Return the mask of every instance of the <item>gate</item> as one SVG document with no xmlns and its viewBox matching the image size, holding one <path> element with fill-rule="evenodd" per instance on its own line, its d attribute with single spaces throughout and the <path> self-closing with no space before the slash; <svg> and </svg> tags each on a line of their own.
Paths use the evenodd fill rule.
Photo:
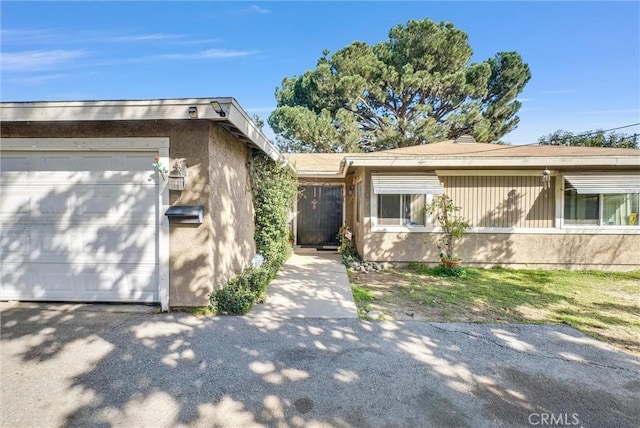
<svg viewBox="0 0 640 428">
<path fill-rule="evenodd" d="M 297 243 L 302 246 L 322 248 L 323 247 L 337 247 L 339 244 L 337 236 L 343 221 L 343 186 L 303 186 L 299 194 L 297 207 L 298 211 L 297 222 Z"/>
</svg>

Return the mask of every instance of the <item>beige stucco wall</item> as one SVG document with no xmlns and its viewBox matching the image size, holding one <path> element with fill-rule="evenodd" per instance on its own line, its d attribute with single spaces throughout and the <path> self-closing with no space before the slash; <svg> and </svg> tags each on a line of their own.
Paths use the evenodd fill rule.
<svg viewBox="0 0 640 428">
<path fill-rule="evenodd" d="M 458 252 L 465 265 L 474 265 L 484 267 L 494 266 L 544 268 L 583 268 L 621 270 L 631 270 L 640 268 L 640 235 L 568 234 L 561 233 L 543 234 L 520 233 L 504 234 L 475 233 L 466 235 L 461 241 Z M 366 235 L 363 255 L 366 260 L 377 261 L 415 262 L 438 263 L 439 259 L 433 236 L 422 233 L 374 233 Z"/>
<path fill-rule="evenodd" d="M 247 147 L 221 127 L 212 127 L 209 137 L 209 169 L 208 173 L 210 185 L 209 209 L 211 220 L 209 227 L 209 233 L 212 238 L 210 242 L 214 268 L 213 275 L 213 287 L 218 289 L 240 270 L 246 266 L 255 252 L 254 231 L 254 213 L 247 161 L 249 154 Z"/>
<path fill-rule="evenodd" d="M 176 159 L 184 159 L 188 169 L 184 192 L 170 191 L 170 205 L 201 205 L 205 207 L 203 224 L 174 224 L 170 226 L 170 284 L 169 303 L 171 307 L 207 305 L 210 291 L 223 284 L 236 272 L 246 265 L 255 250 L 253 239 L 253 210 L 251 193 L 247 191 L 247 147 L 222 128 L 207 121 L 177 120 L 173 121 L 144 121 L 3 123 L 1 137 L 46 138 L 68 137 L 83 138 L 169 137 L 170 141 L 170 168 Z"/>
</svg>

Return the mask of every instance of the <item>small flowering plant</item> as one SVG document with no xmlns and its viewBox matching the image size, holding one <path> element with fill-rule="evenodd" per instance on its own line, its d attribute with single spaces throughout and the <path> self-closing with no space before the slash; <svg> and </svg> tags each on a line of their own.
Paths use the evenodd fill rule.
<svg viewBox="0 0 640 428">
<path fill-rule="evenodd" d="M 167 175 L 169 171 L 168 168 L 161 163 L 159 157 L 155 155 L 154 161 L 152 164 L 153 168 L 157 170 L 163 178 L 164 180 L 166 173 Z"/>
<path fill-rule="evenodd" d="M 258 253 L 254 255 L 251 261 L 252 268 L 256 269 L 257 268 L 261 268 L 264 263 L 264 256 Z"/>
</svg>

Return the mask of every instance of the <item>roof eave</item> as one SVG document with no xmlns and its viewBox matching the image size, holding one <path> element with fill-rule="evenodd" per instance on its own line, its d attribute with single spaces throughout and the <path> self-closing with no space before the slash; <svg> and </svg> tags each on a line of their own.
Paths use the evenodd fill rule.
<svg viewBox="0 0 640 428">
<path fill-rule="evenodd" d="M 274 160 L 283 162 L 293 169 L 276 148 L 233 98 L 228 97 L 152 100 L 73 101 L 37 102 L 12 102 L 0 103 L 0 121 L 7 122 L 111 121 L 162 120 L 206 120 L 218 123 L 242 141 L 258 148 Z M 210 104 L 214 100 L 219 102 L 226 115 L 223 116 L 216 112 Z M 191 118 L 188 110 L 193 107 L 197 109 L 197 118 Z"/>
<path fill-rule="evenodd" d="M 462 167 L 466 168 L 473 167 L 549 167 L 578 166 L 634 166 L 640 168 L 640 156 L 573 156 L 528 157 L 523 156 L 513 157 L 487 157 L 461 156 L 397 157 L 345 157 L 345 164 L 351 166 L 386 167 Z"/>
</svg>

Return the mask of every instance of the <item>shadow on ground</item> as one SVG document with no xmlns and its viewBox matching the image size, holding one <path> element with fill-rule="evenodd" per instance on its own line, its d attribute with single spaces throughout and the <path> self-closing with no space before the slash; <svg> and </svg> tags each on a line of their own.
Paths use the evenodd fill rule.
<svg viewBox="0 0 640 428">
<path fill-rule="evenodd" d="M 540 414 L 576 416 L 583 427 L 633 427 L 640 418 L 640 361 L 565 326 L 443 324 L 412 322 L 372 323 L 351 319 L 296 319 L 273 322 L 245 317 L 196 318 L 185 314 L 106 312 L 84 305 L 34 305 L 30 308 L 2 304 L 1 426 L 213 426 L 335 426 L 339 427 L 416 426 L 460 427 L 533 426 Z"/>
</svg>

